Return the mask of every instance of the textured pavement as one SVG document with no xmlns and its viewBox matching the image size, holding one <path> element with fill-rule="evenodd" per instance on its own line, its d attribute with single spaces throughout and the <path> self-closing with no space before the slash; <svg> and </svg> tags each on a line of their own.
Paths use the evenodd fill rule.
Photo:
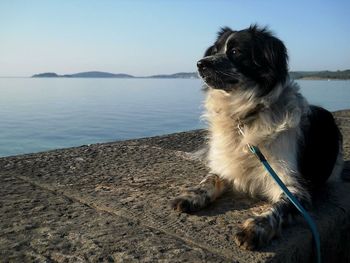
<svg viewBox="0 0 350 263">
<path fill-rule="evenodd" d="M 270 246 L 258 251 L 243 251 L 235 245 L 233 237 L 238 225 L 254 213 L 261 211 L 266 204 L 262 201 L 250 199 L 245 196 L 228 193 L 204 210 L 191 214 L 180 214 L 170 209 L 169 202 L 183 189 L 199 182 L 207 173 L 205 166 L 191 154 L 205 143 L 205 131 L 200 130 L 150 138 L 120 142 L 99 144 L 12 157 L 0 158 L 0 262 L 313 262 L 314 258 L 311 233 L 301 218 L 295 225 L 284 228 L 282 237 L 274 240 Z M 344 146 L 346 165 L 344 176 L 349 182 L 330 182 L 312 212 L 321 234 L 323 262 L 350 262 L 350 110 L 334 113 L 344 136 Z"/>
</svg>

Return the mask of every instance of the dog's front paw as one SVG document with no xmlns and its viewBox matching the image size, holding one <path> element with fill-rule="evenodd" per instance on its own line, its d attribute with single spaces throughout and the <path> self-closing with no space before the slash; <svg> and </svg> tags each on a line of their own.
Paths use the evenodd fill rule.
<svg viewBox="0 0 350 263">
<path fill-rule="evenodd" d="M 264 246 L 268 244 L 273 237 L 275 236 L 276 232 L 271 225 L 267 217 L 264 217 L 260 217 L 252 218 L 247 219 L 243 224 L 240 230 L 235 234 L 234 239 L 235 242 L 240 248 L 248 250 L 253 250 Z"/>
<path fill-rule="evenodd" d="M 190 212 L 198 210 L 197 207 L 197 206 L 191 199 L 186 196 L 179 196 L 172 201 L 171 204 L 172 209 L 173 209 L 179 212 Z"/>
<path fill-rule="evenodd" d="M 210 201 L 208 194 L 205 190 L 198 188 L 196 189 L 192 189 L 188 190 L 176 198 L 171 202 L 171 207 L 175 210 L 181 212 L 194 212 L 199 210 L 207 205 Z"/>
</svg>

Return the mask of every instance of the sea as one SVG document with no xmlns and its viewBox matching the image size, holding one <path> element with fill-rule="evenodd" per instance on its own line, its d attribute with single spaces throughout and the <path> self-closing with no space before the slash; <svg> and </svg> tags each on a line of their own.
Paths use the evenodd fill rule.
<svg viewBox="0 0 350 263">
<path fill-rule="evenodd" d="M 204 97 L 201 80 L 197 79 L 128 79 L 106 78 L 0 78 L 0 157 L 10 156 L 76 146 L 161 135 L 207 127 L 205 122 L 201 117 Z M 350 81 L 336 80 L 298 80 L 302 93 L 308 99 L 310 103 L 322 106 L 331 111 L 335 111 L 350 108 Z"/>
</svg>

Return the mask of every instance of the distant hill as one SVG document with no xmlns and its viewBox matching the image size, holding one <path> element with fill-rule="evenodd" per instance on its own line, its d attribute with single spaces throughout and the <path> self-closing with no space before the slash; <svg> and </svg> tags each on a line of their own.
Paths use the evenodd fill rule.
<svg viewBox="0 0 350 263">
<path fill-rule="evenodd" d="M 54 77 L 67 78 L 148 78 L 167 79 L 180 78 L 185 79 L 194 78 L 198 78 L 197 72 L 183 72 L 172 74 L 164 74 L 148 76 L 138 77 L 132 75 L 120 73 L 116 74 L 107 72 L 93 71 L 88 72 L 83 72 L 71 74 L 59 75 L 55 73 L 51 72 L 36 74 L 31 77 L 36 78 L 50 78 Z M 340 71 L 293 71 L 289 72 L 292 79 L 350 79 L 350 69 L 346 70 Z"/>
<path fill-rule="evenodd" d="M 33 75 L 32 78 L 45 78 L 50 77 L 71 78 L 198 78 L 198 74 L 195 72 L 183 72 L 172 74 L 155 75 L 138 77 L 132 75 L 119 73 L 119 74 L 110 73 L 108 72 L 91 71 L 89 72 L 84 72 L 71 74 L 59 75 L 55 73 L 50 72 L 46 73 L 42 73 Z"/>
<path fill-rule="evenodd" d="M 290 72 L 290 76 L 295 79 L 350 79 L 350 69 L 347 70 L 339 71 L 298 71 Z"/>
<path fill-rule="evenodd" d="M 31 77 L 35 78 L 39 78 L 44 77 L 42 78 L 50 77 L 54 77 L 73 78 L 134 78 L 134 76 L 126 74 L 121 74 L 123 73 L 116 74 L 107 72 L 91 71 L 89 72 L 83 72 L 72 74 L 59 75 L 55 73 L 44 73 L 36 74 Z"/>
<path fill-rule="evenodd" d="M 48 73 L 44 73 L 36 74 L 32 76 L 33 78 L 40 77 L 58 77 L 60 76 L 55 73 L 47 72 Z"/>
<path fill-rule="evenodd" d="M 83 78 L 133 78 L 134 76 L 126 74 L 118 73 L 120 74 L 115 74 L 106 72 L 92 71 L 90 72 L 84 72 L 72 74 L 71 73 L 70 77 Z"/>
</svg>

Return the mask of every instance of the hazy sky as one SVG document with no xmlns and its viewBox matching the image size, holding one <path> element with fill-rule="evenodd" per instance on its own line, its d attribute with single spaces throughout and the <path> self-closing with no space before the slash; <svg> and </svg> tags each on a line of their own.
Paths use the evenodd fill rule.
<svg viewBox="0 0 350 263">
<path fill-rule="evenodd" d="M 138 75 L 148 75 L 161 73 L 190 72 L 196 70 L 195 64 L 205 50 L 214 40 L 220 26 L 230 26 L 234 29 L 242 29 L 253 23 L 268 25 L 273 32 L 284 41 L 289 51 L 291 70 L 335 70 L 350 69 L 350 1 L 308 1 L 304 0 L 292 1 L 273 0 L 211 1 L 170 0 L 154 1 L 61 0 L 27 0 L 0 0 L 0 76 L 27 76 L 41 72 L 54 72 L 61 74 L 95 70 Z"/>
</svg>

